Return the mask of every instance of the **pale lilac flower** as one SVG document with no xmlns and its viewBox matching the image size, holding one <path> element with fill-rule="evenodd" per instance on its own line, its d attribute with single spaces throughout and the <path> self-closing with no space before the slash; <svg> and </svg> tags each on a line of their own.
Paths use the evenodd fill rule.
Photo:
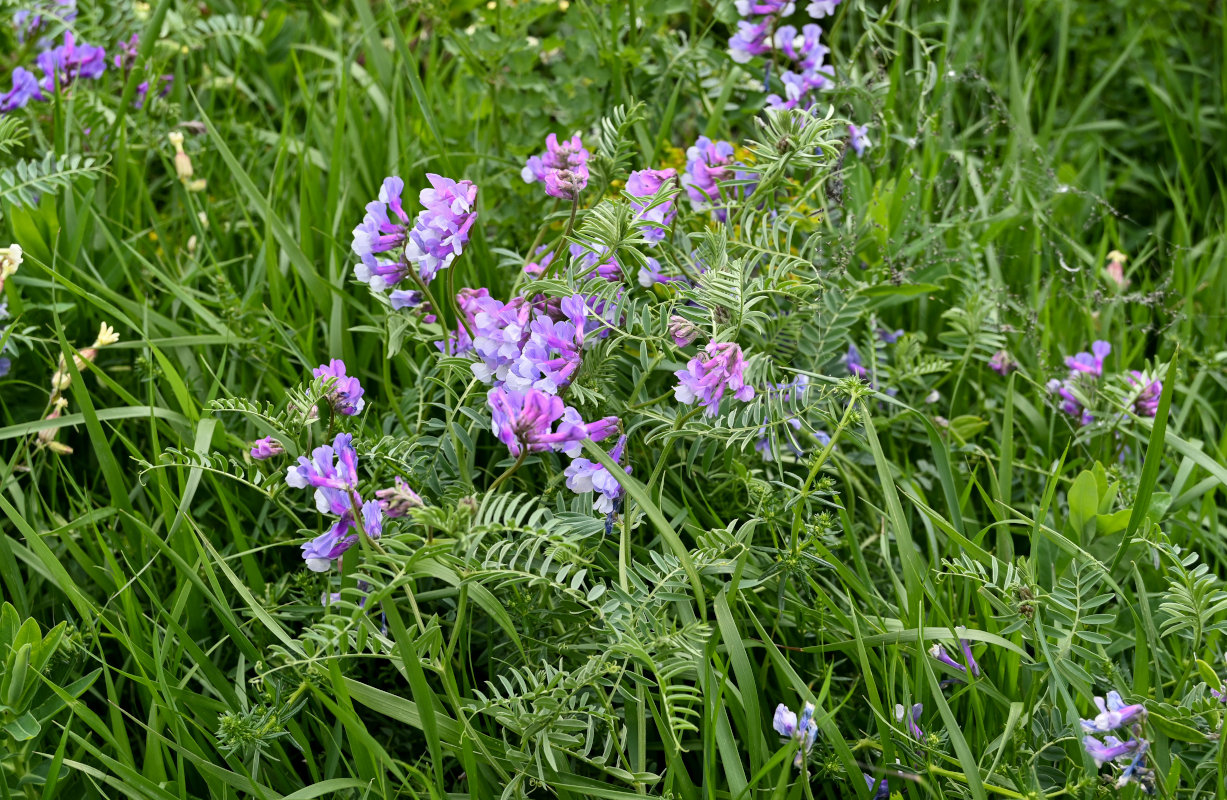
<svg viewBox="0 0 1227 800">
<path fill-rule="evenodd" d="M 850 145 L 858 157 L 862 157 L 865 151 L 873 146 L 867 135 L 867 126 L 858 126 L 854 124 L 849 124 L 848 128 L 849 132 L 849 141 Z"/>
<path fill-rule="evenodd" d="M 834 14 L 837 7 L 842 0 L 811 0 L 807 7 L 807 12 L 813 19 L 820 19 Z"/>
<path fill-rule="evenodd" d="M 1123 788 L 1130 783 L 1137 783 L 1142 791 L 1148 795 L 1155 795 L 1157 791 L 1156 781 L 1154 771 L 1145 765 L 1145 755 L 1149 748 L 1149 742 L 1143 740 L 1136 756 L 1122 771 L 1115 785 L 1118 789 Z"/>
<path fill-rule="evenodd" d="M 602 245 L 594 245 L 592 249 L 579 244 L 574 243 L 569 246 L 569 252 L 573 261 L 578 261 L 581 274 L 590 273 L 595 266 L 595 272 L 602 278 L 610 282 L 619 282 L 622 278 L 622 271 L 618 262 L 608 248 Z"/>
<path fill-rule="evenodd" d="M 1210 694 L 1221 703 L 1227 703 L 1227 684 L 1222 685 L 1222 691 L 1210 688 Z"/>
<path fill-rule="evenodd" d="M 408 276 L 409 265 L 402 259 L 402 251 L 408 239 L 410 218 L 402 203 L 404 181 L 395 175 L 384 179 L 380 189 L 378 199 L 367 204 L 365 218 L 353 231 L 352 251 L 362 259 L 355 269 L 355 276 L 376 291 L 383 291 L 395 285 Z M 391 259 L 378 257 L 386 253 L 392 253 Z"/>
<path fill-rule="evenodd" d="M 1106 698 L 1096 696 L 1093 701 L 1100 712 L 1094 719 L 1083 719 L 1081 723 L 1084 730 L 1088 732 L 1108 732 L 1145 719 L 1147 713 L 1143 704 L 1126 705 L 1119 693 L 1113 690 L 1107 693 Z"/>
<path fill-rule="evenodd" d="M 1139 416 L 1156 417 L 1160 398 L 1163 386 L 1161 381 L 1157 380 L 1147 381 L 1146 375 L 1138 371 L 1131 371 L 1128 381 L 1131 386 L 1140 387 L 1137 397 L 1133 401 L 1134 410 Z"/>
<path fill-rule="evenodd" d="M 918 741 L 923 740 L 925 735 L 918 725 L 918 722 L 923 710 L 923 704 L 917 703 L 911 707 L 910 711 L 901 704 L 896 704 L 895 709 L 895 721 L 905 724 L 907 731 L 912 737 Z"/>
<path fill-rule="evenodd" d="M 783 704 L 778 704 L 773 717 L 773 729 L 783 737 L 785 742 L 795 739 L 799 747 L 793 762 L 796 767 L 801 767 L 815 742 L 817 734 L 817 725 L 813 718 L 815 707 L 812 703 L 806 702 L 799 716 Z"/>
<path fill-rule="evenodd" d="M 593 509 L 604 514 L 613 514 L 620 505 L 623 492 L 621 484 L 602 464 L 583 457 L 574 459 L 564 472 L 567 486 L 570 490 L 578 494 L 593 492 L 595 496 Z M 609 453 L 610 458 L 616 463 L 620 463 L 626 444 L 626 435 L 621 435 Z M 628 465 L 624 469 L 627 475 L 632 473 L 632 468 Z"/>
<path fill-rule="evenodd" d="M 420 201 L 424 208 L 419 214 L 411 231 L 405 251 L 406 258 L 417 265 L 419 274 L 424 283 L 429 283 L 440 269 L 448 268 L 468 243 L 470 231 L 476 220 L 475 206 L 477 187 L 471 181 L 463 180 L 458 182 L 429 172 L 426 176 L 432 187 L 420 191 Z"/>
<path fill-rule="evenodd" d="M 739 20 L 737 31 L 729 40 L 729 54 L 733 61 L 742 64 L 748 63 L 752 58 L 770 52 L 771 31 L 775 22 L 771 17 L 758 20 Z"/>
<path fill-rule="evenodd" d="M 31 8 L 17 10 L 13 16 L 13 23 L 17 30 L 17 41 L 23 43 L 39 32 L 48 25 L 50 20 L 66 23 L 74 21 L 77 17 L 76 0 L 36 0 Z"/>
<path fill-rule="evenodd" d="M 691 344 L 702 335 L 701 330 L 688 320 L 680 315 L 670 315 L 668 330 L 676 346 L 685 347 Z"/>
<path fill-rule="evenodd" d="M 139 109 L 143 107 L 148 98 L 151 89 L 151 85 L 149 81 L 144 81 L 137 85 L 135 97 L 133 101 L 133 106 Z M 174 76 L 170 74 L 160 76 L 159 82 L 160 88 L 155 95 L 160 98 L 166 97 L 170 92 L 173 86 Z"/>
<path fill-rule="evenodd" d="M 269 436 L 253 442 L 253 446 L 250 451 L 251 458 L 258 460 L 264 460 L 284 453 L 284 447 L 273 437 Z"/>
<path fill-rule="evenodd" d="M 1097 378 L 1102 376 L 1104 360 L 1111 352 L 1111 344 L 1105 341 L 1099 340 L 1092 343 L 1091 353 L 1080 352 L 1065 359 L 1065 365 L 1070 368 L 1071 372 L 1081 372 Z"/>
<path fill-rule="evenodd" d="M 341 514 L 351 507 L 351 496 L 356 489 L 357 481 L 357 454 L 352 444 L 352 434 L 343 433 L 336 436 L 332 445 L 322 445 L 313 450 L 311 458 L 300 456 L 297 463 L 287 468 L 286 484 L 295 488 L 314 488 L 317 508 L 321 513 Z"/>
<path fill-rule="evenodd" d="M 1123 742 L 1115 736 L 1106 736 L 1102 742 L 1096 737 L 1088 735 L 1083 738 L 1083 747 L 1095 762 L 1097 767 L 1113 761 L 1130 761 L 1140 748 L 1142 743 L 1135 739 Z"/>
<path fill-rule="evenodd" d="M 641 266 L 638 273 L 638 281 L 640 285 L 645 288 L 650 288 L 655 285 L 673 282 L 679 282 L 684 280 L 682 277 L 665 275 L 661 270 L 659 261 L 656 258 L 646 257 L 644 266 Z"/>
<path fill-rule="evenodd" d="M 488 392 L 487 399 L 492 415 L 492 427 L 499 440 L 507 445 L 512 455 L 518 456 L 525 450 L 529 452 L 560 451 L 574 457 L 580 454 L 582 441 L 589 438 L 599 440 L 616 429 L 616 418 L 606 418 L 586 426 L 576 409 L 566 406 L 560 397 L 534 389 L 520 392 L 497 387 Z"/>
<path fill-rule="evenodd" d="M 544 181 L 547 195 L 568 200 L 575 200 L 587 185 L 588 177 L 587 170 L 560 169 L 547 171 Z"/>
<path fill-rule="evenodd" d="M 392 518 L 403 517 L 407 515 L 411 509 L 424 507 L 424 503 L 421 498 L 407 483 L 401 476 L 397 475 L 394 479 L 394 486 L 378 490 L 374 493 L 385 516 Z"/>
<path fill-rule="evenodd" d="M 25 106 L 30 100 L 41 100 L 45 99 L 35 75 L 22 67 L 15 67 L 12 74 L 12 89 L 0 96 L 0 114 L 8 113 Z"/>
<path fill-rule="evenodd" d="M 96 79 L 106 70 L 106 58 L 104 49 L 83 42 L 78 44 L 70 30 L 65 35 L 64 44 L 41 52 L 36 59 L 38 65 L 45 75 L 40 86 L 46 92 L 66 87 L 78 79 Z"/>
<path fill-rule="evenodd" d="M 315 572 L 328 572 L 333 562 L 341 557 L 357 540 L 357 535 L 349 533 L 355 526 L 351 512 L 347 508 L 338 520 L 324 533 L 301 546 L 303 558 L 308 569 Z"/>
<path fill-rule="evenodd" d="M 1011 372 L 1017 369 L 1018 365 L 1007 351 L 1003 349 L 996 352 L 989 361 L 989 367 L 1002 376 L 1006 376 Z"/>
<path fill-rule="evenodd" d="M 891 330 L 883 327 L 878 327 L 875 332 L 881 342 L 888 344 L 892 344 L 898 341 L 898 339 L 904 335 L 905 331 L 902 329 Z"/>
<path fill-rule="evenodd" d="M 709 342 L 704 351 L 690 360 L 686 369 L 674 372 L 680 383 L 674 388 L 676 401 L 690 406 L 697 401 L 704 407 L 707 416 L 715 416 L 726 389 L 731 390 L 734 398 L 743 402 L 753 399 L 755 392 L 754 388 L 744 382 L 745 359 L 739 345 L 731 342 Z"/>
<path fill-rule="evenodd" d="M 634 197 L 643 199 L 630 202 L 636 213 L 636 219 L 643 222 L 642 235 L 650 244 L 654 245 L 665 237 L 667 228 L 671 225 L 677 215 L 674 199 L 670 198 L 650 208 L 649 202 L 667 183 L 676 182 L 677 174 L 673 168 L 659 170 L 647 169 L 631 172 L 626 183 L 626 191 Z"/>
<path fill-rule="evenodd" d="M 350 416 L 360 413 L 365 405 L 364 390 L 356 377 L 347 376 L 345 363 L 339 359 L 332 359 L 329 363 L 321 365 L 312 371 L 313 377 L 331 381 L 328 387 L 328 399 L 333 409 L 338 413 Z"/>
<path fill-rule="evenodd" d="M 830 70 L 824 64 L 825 57 L 831 51 L 819 41 L 823 29 L 813 23 L 803 26 L 800 36 L 795 27 L 790 25 L 781 26 L 775 33 L 775 48 L 792 61 L 793 69 L 782 72 L 780 77 L 785 86 L 785 94 L 783 98 L 773 94 L 766 99 L 768 106 L 775 108 L 810 108 L 817 100 L 813 93 L 828 87 L 831 82 Z"/>
</svg>

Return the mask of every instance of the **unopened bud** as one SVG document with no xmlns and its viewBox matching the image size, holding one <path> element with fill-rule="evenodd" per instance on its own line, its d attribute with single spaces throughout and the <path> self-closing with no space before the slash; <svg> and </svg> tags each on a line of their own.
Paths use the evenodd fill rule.
<svg viewBox="0 0 1227 800">
<path fill-rule="evenodd" d="M 411 489 L 401 476 L 396 476 L 394 480 L 395 484 L 393 487 L 377 490 L 375 493 L 385 514 L 389 517 L 405 517 L 411 509 L 423 507 L 424 503 L 418 494 Z"/>
<path fill-rule="evenodd" d="M 701 335 L 701 331 L 690 321 L 679 315 L 671 315 L 669 319 L 669 332 L 678 347 L 685 347 L 691 344 Z"/>
<path fill-rule="evenodd" d="M 57 441 L 46 442 L 46 448 L 59 455 L 72 455 L 74 451 L 72 447 Z"/>
<path fill-rule="evenodd" d="M 1113 282 L 1118 289 L 1124 290 L 1129 286 L 1130 280 L 1123 275 L 1124 264 L 1128 260 L 1128 256 L 1119 251 L 1113 250 L 1108 255 L 1108 263 L 1105 269 L 1105 273 L 1109 280 Z"/>
</svg>

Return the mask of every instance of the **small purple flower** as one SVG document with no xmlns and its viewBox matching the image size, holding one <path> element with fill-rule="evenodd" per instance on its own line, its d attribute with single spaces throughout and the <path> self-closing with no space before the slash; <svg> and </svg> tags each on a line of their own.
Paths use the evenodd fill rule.
<svg viewBox="0 0 1227 800">
<path fill-rule="evenodd" d="M 328 572 L 333 562 L 341 557 L 357 540 L 357 535 L 348 533 L 355 525 L 350 511 L 346 509 L 338 520 L 325 533 L 302 545 L 302 556 L 308 569 L 315 572 Z"/>
<path fill-rule="evenodd" d="M 1156 417 L 1163 386 L 1160 380 L 1147 381 L 1146 375 L 1138 371 L 1131 371 L 1128 381 L 1131 386 L 1140 387 L 1137 395 L 1133 402 L 1134 411 L 1140 416 Z"/>
<path fill-rule="evenodd" d="M 858 349 L 854 344 L 850 344 L 847 352 L 842 359 L 843 364 L 848 370 L 850 374 L 866 381 L 870 380 L 868 369 L 864 366 Z"/>
<path fill-rule="evenodd" d="M 701 330 L 688 320 L 678 315 L 670 315 L 668 330 L 676 346 L 685 347 L 691 344 L 702 335 Z"/>
<path fill-rule="evenodd" d="M 339 359 L 332 359 L 330 362 L 314 369 L 312 373 L 316 379 L 331 379 L 328 392 L 328 398 L 333 409 L 338 413 L 350 416 L 360 413 L 365 406 L 364 391 L 356 377 L 347 376 L 345 363 Z"/>
<path fill-rule="evenodd" d="M 770 52 L 770 46 L 771 32 L 775 21 L 769 17 L 760 20 L 752 21 L 743 19 L 739 21 L 737 31 L 729 40 L 729 54 L 733 61 L 742 64 L 748 63 L 752 58 Z"/>
<path fill-rule="evenodd" d="M 792 61 L 794 69 L 783 71 L 780 77 L 785 87 L 785 97 L 781 98 L 777 95 L 770 95 L 766 101 L 770 108 L 811 108 L 817 99 L 814 93 L 827 87 L 831 82 L 830 69 L 824 66 L 824 60 L 830 49 L 820 42 L 821 28 L 813 23 L 803 26 L 800 36 L 794 26 L 788 25 L 779 27 L 774 38 L 776 49 Z"/>
<path fill-rule="evenodd" d="M 1156 795 L 1157 787 L 1153 769 L 1149 768 L 1145 765 L 1145 755 L 1149 748 L 1149 743 L 1143 740 L 1136 756 L 1122 771 L 1116 783 L 1116 788 L 1123 788 L 1130 783 L 1137 783 L 1142 791 L 1148 795 Z"/>
<path fill-rule="evenodd" d="M 596 495 L 592 509 L 604 514 L 613 514 L 620 505 L 623 492 L 621 484 L 603 465 L 583 457 L 574 459 L 565 471 L 567 488 L 578 494 L 592 492 Z M 608 454 L 615 463 L 620 463 L 626 444 L 626 436 L 622 435 Z M 627 475 L 632 473 L 632 469 L 629 465 L 624 468 Z"/>
<path fill-rule="evenodd" d="M 661 270 L 660 262 L 656 258 L 646 257 L 644 266 L 640 267 L 638 274 L 638 281 L 640 285 L 645 288 L 650 288 L 655 285 L 683 281 L 684 279 L 678 276 L 673 276 L 665 275 Z"/>
<path fill-rule="evenodd" d="M 755 389 L 744 382 L 745 359 L 739 346 L 732 342 L 709 342 L 702 353 L 689 360 L 687 369 L 674 372 L 680 383 L 674 388 L 676 401 L 690 406 L 698 400 L 705 409 L 706 416 L 715 416 L 718 412 L 719 404 L 726 390 L 731 390 L 735 399 L 745 402 L 755 397 Z"/>
<path fill-rule="evenodd" d="M 149 81 L 144 81 L 137 85 L 136 95 L 133 101 L 133 106 L 138 109 L 142 108 L 147 100 L 151 89 L 151 85 Z M 160 98 L 166 97 L 170 92 L 173 86 L 174 76 L 169 73 L 160 77 L 159 82 L 160 88 L 157 92 L 156 96 Z"/>
<path fill-rule="evenodd" d="M 569 252 L 573 261 L 578 261 L 582 275 L 586 275 L 595 269 L 596 274 L 610 282 L 619 282 L 622 278 L 622 270 L 614 255 L 610 253 L 608 248 L 594 243 L 590 248 L 574 243 L 569 246 Z"/>
<path fill-rule="evenodd" d="M 11 112 L 26 105 L 31 100 L 41 100 L 45 99 L 39 86 L 39 82 L 33 73 L 21 67 L 15 67 L 12 74 L 12 89 L 0 96 L 0 114 Z"/>
<path fill-rule="evenodd" d="M 1107 693 L 1106 698 L 1096 696 L 1093 701 L 1100 712 L 1094 719 L 1083 719 L 1081 723 L 1084 730 L 1088 732 L 1109 732 L 1129 725 L 1136 721 L 1145 720 L 1147 712 L 1143 704 L 1126 705 L 1119 693 L 1113 690 Z"/>
<path fill-rule="evenodd" d="M 251 458 L 258 460 L 264 460 L 284 453 L 284 447 L 274 438 L 269 436 L 253 442 L 253 446 L 250 451 Z"/>
<path fill-rule="evenodd" d="M 858 126 L 854 124 L 849 124 L 848 128 L 849 134 L 849 143 L 852 148 L 858 157 L 863 157 L 865 151 L 872 147 L 872 143 L 868 137 L 867 132 L 867 126 Z"/>
<path fill-rule="evenodd" d="M 938 661 L 952 668 L 962 672 L 970 671 L 973 676 L 980 677 L 981 670 L 972 653 L 969 640 L 964 639 L 959 641 L 967 666 L 952 659 L 941 644 L 935 644 L 929 649 L 929 654 Z"/>
<path fill-rule="evenodd" d="M 815 705 L 806 701 L 799 716 L 782 703 L 776 707 L 773 718 L 773 729 L 783 737 L 784 743 L 794 739 L 799 745 L 793 764 L 799 768 L 803 765 L 806 756 L 811 750 L 817 737 L 817 725 L 813 718 L 815 711 Z"/>
<path fill-rule="evenodd" d="M 468 243 L 470 231 L 476 220 L 475 206 L 477 187 L 471 181 L 463 180 L 458 182 L 429 172 L 426 176 L 432 187 L 420 191 L 420 201 L 424 208 L 419 214 L 411 231 L 405 251 L 406 258 L 417 265 L 419 274 L 424 283 L 429 283 L 440 269 L 448 268 Z"/>
<path fill-rule="evenodd" d="M 868 774 L 863 772 L 863 776 L 866 781 L 868 788 L 873 792 L 872 796 L 873 800 L 889 800 L 890 792 L 887 779 L 884 778 L 878 781 Z"/>
<path fill-rule="evenodd" d="M 66 87 L 78 79 L 96 79 L 106 70 L 106 58 L 104 49 L 83 42 L 78 44 L 70 30 L 65 35 L 64 44 L 41 52 L 35 60 L 45 75 L 40 87 L 46 92 Z"/>
<path fill-rule="evenodd" d="M 116 47 L 118 52 L 113 59 L 113 63 L 116 69 L 121 69 L 126 72 L 134 66 L 138 55 L 139 35 L 134 33 L 126 42 L 121 40 Z"/>
<path fill-rule="evenodd" d="M 1064 380 L 1052 379 L 1045 385 L 1049 392 L 1061 398 L 1060 408 L 1064 413 L 1077 419 L 1080 425 L 1087 425 L 1094 421 L 1094 416 L 1084 408 L 1079 398 L 1074 392 L 1074 385 L 1072 380 Z M 1070 374 L 1076 376 L 1076 371 Z"/>
<path fill-rule="evenodd" d="M 50 20 L 66 23 L 74 21 L 77 17 L 76 0 L 52 0 L 48 3 L 43 0 L 36 0 L 32 4 L 32 8 L 17 10 L 13 16 L 13 23 L 17 30 L 17 41 L 23 44 L 48 25 Z"/>
<path fill-rule="evenodd" d="M 492 415 L 493 430 L 501 442 L 507 445 L 512 455 L 519 457 L 524 450 L 529 452 L 560 451 L 574 457 L 579 456 L 582 441 L 589 438 L 596 440 L 603 438 L 616 429 L 617 419 L 609 417 L 586 426 L 576 409 L 566 406 L 561 398 L 532 388 L 522 393 L 497 386 L 488 393 L 487 398 Z"/>
<path fill-rule="evenodd" d="M 1221 703 L 1227 703 L 1227 684 L 1223 684 L 1221 691 L 1210 687 L 1210 694 Z"/>
<path fill-rule="evenodd" d="M 1138 740 L 1134 739 L 1124 742 L 1114 736 L 1106 736 L 1102 742 L 1094 736 L 1086 735 L 1083 740 L 1083 747 L 1095 762 L 1097 767 L 1113 761 L 1130 761 L 1140 748 L 1141 744 Z"/>
<path fill-rule="evenodd" d="M 753 179 L 753 173 L 733 169 L 741 165 L 733 160 L 734 152 L 733 144 L 723 141 L 714 141 L 702 135 L 687 151 L 687 164 L 686 173 L 680 180 L 686 189 L 695 210 L 710 210 L 717 219 L 724 221 L 727 215 L 722 203 L 720 183 L 731 178 L 748 181 Z M 755 188 L 751 185 L 737 188 L 730 193 L 735 196 L 748 196 Z"/>
<path fill-rule="evenodd" d="M 642 230 L 643 236 L 650 244 L 654 245 L 665 237 L 667 228 L 673 223 L 677 213 L 674 201 L 671 197 L 649 209 L 649 201 L 655 197 L 662 187 L 677 180 L 677 172 L 673 169 L 645 169 L 630 173 L 626 183 L 626 192 L 642 201 L 632 201 L 631 205 L 636 213 L 636 219 L 644 223 Z"/>
<path fill-rule="evenodd" d="M 905 332 L 903 329 L 892 330 L 882 327 L 876 328 L 876 334 L 881 342 L 888 344 L 894 344 L 899 338 L 903 336 Z"/>
<path fill-rule="evenodd" d="M 901 704 L 896 704 L 895 709 L 895 717 L 896 721 L 904 724 L 909 734 L 918 741 L 923 740 L 925 736 L 924 732 L 919 728 L 918 722 L 923 710 L 923 705 L 919 703 L 912 705 L 910 711 Z"/>
<path fill-rule="evenodd" d="M 1018 365 L 1007 351 L 1003 349 L 996 352 L 989 361 L 989 367 L 1002 376 L 1006 376 L 1011 372 L 1017 369 Z"/>
<path fill-rule="evenodd" d="M 392 518 L 405 517 L 411 509 L 424 507 L 424 503 L 419 495 L 411 489 L 405 480 L 399 475 L 394 477 L 394 486 L 378 490 L 374 493 L 385 516 Z"/>
<path fill-rule="evenodd" d="M 1065 359 L 1065 365 L 1070 368 L 1071 372 L 1082 372 L 1097 378 L 1101 376 L 1103 371 L 1103 363 L 1105 359 L 1111 352 L 1111 344 L 1105 341 L 1099 340 L 1092 343 L 1092 353 L 1080 352 Z"/>
<path fill-rule="evenodd" d="M 591 154 L 583 147 L 580 135 L 574 134 L 569 140 L 559 141 L 556 135 L 551 133 L 547 138 L 545 153 L 529 158 L 520 175 L 526 183 L 542 182 L 546 185 L 547 195 L 573 200 L 586 186 L 589 178 L 588 161 Z"/>
<path fill-rule="evenodd" d="M 552 264 L 554 257 L 553 249 L 547 245 L 543 245 L 536 250 L 535 254 L 539 259 L 539 261 L 525 263 L 524 272 L 535 277 L 538 277 L 544 274 L 548 267 Z"/>
<path fill-rule="evenodd" d="M 820 19 L 834 14 L 837 7 L 842 0 L 811 0 L 807 7 L 807 12 L 813 19 Z"/>
</svg>

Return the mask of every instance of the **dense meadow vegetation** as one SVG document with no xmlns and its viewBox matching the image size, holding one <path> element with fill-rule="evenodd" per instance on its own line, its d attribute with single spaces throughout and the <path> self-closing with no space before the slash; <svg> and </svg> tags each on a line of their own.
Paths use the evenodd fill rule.
<svg viewBox="0 0 1227 800">
<path fill-rule="evenodd" d="M 0 94 L 0 798 L 672 798 L 677 799 L 1227 797 L 1227 600 L 1223 497 L 1227 487 L 1227 239 L 1225 235 L 1227 7 L 1221 0 L 486 0 L 342 3 L 29 0 L 2 3 Z"/>
</svg>

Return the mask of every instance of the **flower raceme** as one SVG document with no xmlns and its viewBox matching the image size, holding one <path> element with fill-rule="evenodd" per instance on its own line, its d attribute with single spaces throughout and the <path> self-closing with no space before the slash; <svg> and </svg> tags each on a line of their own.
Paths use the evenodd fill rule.
<svg viewBox="0 0 1227 800">
<path fill-rule="evenodd" d="M 579 456 L 565 470 L 567 488 L 578 494 L 593 492 L 596 496 L 593 506 L 594 510 L 604 514 L 613 514 L 619 507 L 623 492 L 622 486 L 614 476 L 601 464 Z M 627 436 L 621 435 L 609 453 L 610 458 L 616 463 L 620 463 L 625 451 Z M 628 465 L 624 469 L 627 475 L 632 473 L 632 468 Z"/>
<path fill-rule="evenodd" d="M 686 152 L 687 161 L 686 174 L 682 176 L 681 183 L 686 189 L 695 211 L 708 210 L 720 221 L 725 221 L 727 215 L 719 184 L 731 178 L 742 181 L 753 181 L 754 173 L 734 168 L 745 166 L 734 160 L 734 146 L 727 141 L 714 141 L 703 135 Z M 730 192 L 734 196 L 747 196 L 752 193 L 754 185 L 746 185 Z"/>
<path fill-rule="evenodd" d="M 970 670 L 971 676 L 980 677 L 981 670 L 972 653 L 969 640 L 962 639 L 960 644 L 966 665 L 955 660 L 948 655 L 944 647 L 940 644 L 935 644 L 930 648 L 929 653 L 936 660 L 960 672 L 966 672 Z"/>
<path fill-rule="evenodd" d="M 908 732 L 915 740 L 920 741 L 924 739 L 925 735 L 918 723 L 923 710 L 923 705 L 919 703 L 915 703 L 909 710 L 901 704 L 896 704 L 895 709 L 895 717 L 896 721 L 906 726 Z"/>
<path fill-rule="evenodd" d="M 649 202 L 665 185 L 677 180 L 677 173 L 674 169 L 646 169 L 631 172 L 627 179 L 626 192 L 636 199 L 631 202 L 631 206 L 636 213 L 636 218 L 643 224 L 642 235 L 649 244 L 655 245 L 665 237 L 668 228 L 676 217 L 677 211 L 672 197 L 651 207 Z"/>
<path fill-rule="evenodd" d="M 731 342 L 710 342 L 701 353 L 690 360 L 686 369 L 674 372 L 679 381 L 674 390 L 676 400 L 686 405 L 693 405 L 697 400 L 704 409 L 707 416 L 715 416 L 718 412 L 720 402 L 727 389 L 732 392 L 734 399 L 747 402 L 755 397 L 755 389 L 744 381 L 745 360 L 740 346 Z"/>
<path fill-rule="evenodd" d="M 356 377 L 347 376 L 345 363 L 339 359 L 332 359 L 329 363 L 321 365 L 312 371 L 314 378 L 328 380 L 328 400 L 335 413 L 352 416 L 361 412 L 365 405 L 364 390 Z"/>
<path fill-rule="evenodd" d="M 274 437 L 268 436 L 254 442 L 250 452 L 252 458 L 258 460 L 265 460 L 284 453 L 284 448 Z"/>
<path fill-rule="evenodd" d="M 1094 696 L 1094 702 L 1100 713 L 1092 719 L 1083 719 L 1081 723 L 1084 730 L 1088 732 L 1108 732 L 1145 719 L 1146 715 L 1146 710 L 1143 704 L 1125 704 L 1120 694 L 1115 691 L 1109 691 L 1105 697 Z"/>
<path fill-rule="evenodd" d="M 352 251 L 361 258 L 354 275 L 379 293 L 391 290 L 390 298 L 393 308 L 415 307 L 422 301 L 419 292 L 397 288 L 414 270 L 421 283 L 429 284 L 440 270 L 449 267 L 467 246 L 471 229 L 476 219 L 476 185 L 466 180 L 456 181 L 430 172 L 427 177 L 431 187 L 420 191 L 419 200 L 423 208 L 410 226 L 410 216 L 403 203 L 404 181 L 395 175 L 384 179 L 377 200 L 368 203 L 363 221 L 353 231 Z"/>
<path fill-rule="evenodd" d="M 1094 718 L 1081 720 L 1081 726 L 1088 734 L 1083 739 L 1083 748 L 1099 768 L 1108 763 L 1124 764 L 1116 784 L 1119 789 L 1130 783 L 1137 783 L 1146 794 L 1154 794 L 1156 790 L 1154 771 L 1146 766 L 1146 755 L 1150 743 L 1140 735 L 1148 713 L 1142 704 L 1126 704 L 1118 691 L 1109 691 L 1105 697 L 1093 697 L 1099 713 Z M 1126 728 L 1130 729 L 1131 737 L 1125 741 L 1114 735 L 1106 735 L 1101 739 L 1091 734 L 1105 734 Z"/>
<path fill-rule="evenodd" d="M 559 141 L 556 135 L 551 133 L 546 139 L 546 151 L 539 155 L 530 157 L 521 172 L 522 179 L 527 183 L 541 182 L 545 185 L 547 194 L 554 197 L 573 200 L 586 188 L 589 177 L 588 162 L 590 154 L 583 146 L 580 136 L 575 133 L 569 140 Z"/>
<path fill-rule="evenodd" d="M 507 446 L 512 455 L 519 457 L 528 452 L 557 451 L 575 457 L 579 455 L 582 442 L 588 438 L 598 442 L 617 431 L 618 417 L 606 417 L 591 423 L 585 423 L 575 409 L 566 405 L 561 398 L 535 389 L 520 392 L 497 386 L 488 393 L 487 401 L 491 411 L 493 432 Z"/>
<path fill-rule="evenodd" d="M 799 746 L 794 761 L 794 766 L 800 768 L 815 742 L 818 730 L 814 719 L 815 705 L 806 701 L 799 715 L 783 704 L 778 704 L 773 717 L 773 729 L 783 737 L 785 742 L 796 741 Z"/>
</svg>

